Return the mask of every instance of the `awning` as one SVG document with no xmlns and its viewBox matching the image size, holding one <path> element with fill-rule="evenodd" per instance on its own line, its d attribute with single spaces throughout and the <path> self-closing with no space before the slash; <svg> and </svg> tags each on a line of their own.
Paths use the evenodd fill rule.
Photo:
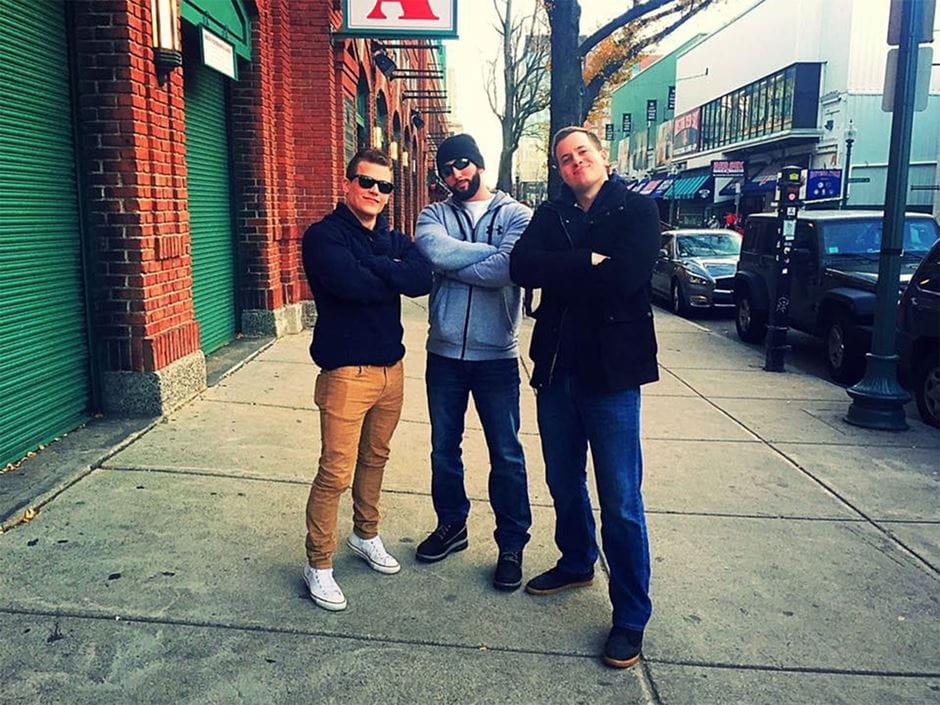
<svg viewBox="0 0 940 705">
<path fill-rule="evenodd" d="M 650 196 L 654 192 L 661 182 L 661 179 L 652 179 L 647 182 L 639 191 L 640 194 Z"/>
<path fill-rule="evenodd" d="M 663 179 L 652 193 L 649 194 L 651 198 L 663 198 L 675 182 L 675 179 L 668 178 L 670 179 Z"/>
<path fill-rule="evenodd" d="M 779 172 L 781 167 L 776 164 L 771 164 L 766 166 L 755 176 L 743 184 L 742 189 L 742 193 L 746 193 L 769 192 L 775 190 Z"/>
<path fill-rule="evenodd" d="M 682 177 L 676 180 L 666 198 L 679 200 L 696 198 L 699 192 L 705 184 L 711 178 L 710 174 L 702 174 L 686 177 Z"/>
<path fill-rule="evenodd" d="M 643 187 L 648 183 L 649 179 L 641 179 L 630 186 L 630 189 L 635 192 L 640 192 Z"/>
</svg>

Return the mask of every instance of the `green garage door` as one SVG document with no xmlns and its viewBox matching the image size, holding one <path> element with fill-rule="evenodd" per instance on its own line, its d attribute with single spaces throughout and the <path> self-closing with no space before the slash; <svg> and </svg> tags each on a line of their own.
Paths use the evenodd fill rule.
<svg viewBox="0 0 940 705">
<path fill-rule="evenodd" d="M 83 276 L 64 2 L 60 0 L 0 0 L 0 273 L 0 467 L 85 421 L 89 404 L 90 374 L 84 303 Z"/>
<path fill-rule="evenodd" d="M 186 51 L 184 65 L 185 116 L 189 206 L 195 316 L 200 325 L 200 341 L 203 352 L 209 354 L 233 339 L 236 331 L 234 250 L 230 188 L 230 169 L 227 122 L 226 77 L 202 65 L 197 41 L 183 41 Z"/>
</svg>

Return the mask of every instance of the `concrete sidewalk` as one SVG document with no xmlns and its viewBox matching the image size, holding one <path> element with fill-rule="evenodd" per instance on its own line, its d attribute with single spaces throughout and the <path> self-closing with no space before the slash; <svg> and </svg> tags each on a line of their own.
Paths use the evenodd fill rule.
<svg viewBox="0 0 940 705">
<path fill-rule="evenodd" d="M 611 614 L 603 579 L 591 588 L 547 598 L 494 592 L 489 583 L 495 557 L 492 514 L 486 498 L 487 451 L 475 412 L 469 418 L 464 452 L 472 504 L 470 549 L 429 567 L 414 562 L 413 548 L 435 524 L 429 493 L 429 433 L 423 377 L 426 315 L 421 302 L 406 304 L 406 401 L 386 477 L 382 534 L 404 568 L 397 576 L 381 576 L 341 547 L 334 564 L 350 608 L 330 614 L 311 603 L 302 583 L 304 507 L 320 444 L 307 333 L 279 340 L 185 407 L 151 428 L 44 504 L 35 518 L 0 535 L 0 703 L 569 703 L 762 704 L 847 703 L 865 705 L 940 703 L 940 433 L 915 421 L 905 434 L 872 433 L 841 422 L 849 401 L 843 389 L 806 375 L 764 373 L 760 353 L 657 310 L 662 380 L 643 389 L 645 486 L 653 560 L 653 614 L 640 667 L 624 672 L 607 669 L 598 659 Z M 544 480 L 531 387 L 524 386 L 522 413 L 534 523 L 523 567 L 528 578 L 554 564 L 553 513 Z M 349 497 L 340 509 L 340 537 L 351 529 Z"/>
</svg>

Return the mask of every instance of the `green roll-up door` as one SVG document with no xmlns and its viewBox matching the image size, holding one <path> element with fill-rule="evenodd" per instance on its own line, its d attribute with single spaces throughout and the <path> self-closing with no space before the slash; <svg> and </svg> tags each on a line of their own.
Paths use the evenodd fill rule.
<svg viewBox="0 0 940 705">
<path fill-rule="evenodd" d="M 76 170 L 64 1 L 60 0 L 0 0 L 0 274 L 0 467 L 85 421 L 89 404 L 90 382 Z"/>
<path fill-rule="evenodd" d="M 185 42 L 184 80 L 187 165 L 195 316 L 200 325 L 200 342 L 203 353 L 210 353 L 233 339 L 235 334 L 235 276 L 230 185 L 230 168 L 227 121 L 226 78 L 219 73 L 202 65 L 196 41 Z"/>
</svg>

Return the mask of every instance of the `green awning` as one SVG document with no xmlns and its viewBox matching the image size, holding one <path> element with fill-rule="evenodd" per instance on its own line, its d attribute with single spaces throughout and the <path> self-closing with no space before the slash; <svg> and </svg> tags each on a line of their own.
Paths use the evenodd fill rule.
<svg viewBox="0 0 940 705">
<path fill-rule="evenodd" d="M 180 10 L 182 18 L 197 27 L 205 27 L 210 31 L 233 45 L 236 54 L 247 60 L 251 61 L 251 34 L 250 19 L 242 0 L 182 0 Z"/>
<path fill-rule="evenodd" d="M 709 173 L 694 176 L 682 177 L 676 180 L 673 184 L 672 188 L 666 193 L 665 198 L 678 200 L 694 198 L 697 192 L 710 177 Z"/>
</svg>

